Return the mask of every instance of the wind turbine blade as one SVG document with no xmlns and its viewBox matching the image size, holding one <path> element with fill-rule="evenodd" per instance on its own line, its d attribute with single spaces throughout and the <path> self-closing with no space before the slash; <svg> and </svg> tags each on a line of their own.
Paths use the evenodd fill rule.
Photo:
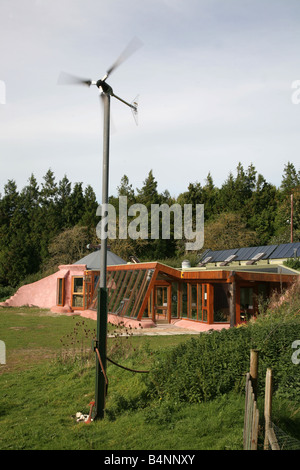
<svg viewBox="0 0 300 470">
<path fill-rule="evenodd" d="M 90 79 L 86 79 L 82 78 L 69 74 L 65 72 L 61 72 L 58 79 L 58 85 L 84 85 L 89 86 L 92 84 L 92 80 Z"/>
<path fill-rule="evenodd" d="M 134 37 L 130 42 L 122 53 L 112 66 L 107 70 L 106 78 L 105 79 L 119 66 L 126 60 L 143 45 L 140 39 L 136 37 Z"/>
</svg>

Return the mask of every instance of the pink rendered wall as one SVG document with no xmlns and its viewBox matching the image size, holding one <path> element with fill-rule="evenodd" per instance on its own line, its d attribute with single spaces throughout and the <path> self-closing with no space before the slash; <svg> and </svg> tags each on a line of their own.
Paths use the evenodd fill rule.
<svg viewBox="0 0 300 470">
<path fill-rule="evenodd" d="M 58 272 L 55 273 L 31 284 L 22 286 L 12 297 L 1 304 L 0 305 L 7 306 L 16 306 L 33 305 L 42 308 L 51 308 L 56 306 L 57 292 L 57 278 L 65 278 L 65 305 L 68 309 L 71 304 L 71 277 L 77 275 L 83 275 L 87 265 L 61 265 Z"/>
</svg>

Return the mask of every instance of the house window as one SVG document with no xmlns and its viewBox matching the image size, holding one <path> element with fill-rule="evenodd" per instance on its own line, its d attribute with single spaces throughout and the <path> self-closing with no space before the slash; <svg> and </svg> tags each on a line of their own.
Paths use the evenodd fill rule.
<svg viewBox="0 0 300 470">
<path fill-rule="evenodd" d="M 187 297 L 187 285 L 188 284 L 185 283 L 181 284 L 181 317 L 183 318 L 187 318 Z"/>
<path fill-rule="evenodd" d="M 178 283 L 176 282 L 172 282 L 171 303 L 171 316 L 174 318 L 178 318 Z"/>
<path fill-rule="evenodd" d="M 72 276 L 72 307 L 77 308 L 83 308 L 84 304 L 83 299 L 84 301 L 83 292 L 83 277 L 76 276 Z"/>
<path fill-rule="evenodd" d="M 197 321 L 207 322 L 208 314 L 208 284 L 195 284 L 190 282 L 181 284 L 181 289 L 180 314 L 181 318 L 186 318 Z"/>
<path fill-rule="evenodd" d="M 192 284 L 191 286 L 190 284 L 190 318 L 194 320 L 197 320 L 197 285 Z"/>
<path fill-rule="evenodd" d="M 63 278 L 58 278 L 57 281 L 57 305 L 59 306 L 63 306 L 64 304 L 64 283 L 65 279 Z"/>
<path fill-rule="evenodd" d="M 254 314 L 254 309 L 253 288 L 251 287 L 241 287 L 240 290 L 240 317 L 242 321 L 248 321 Z"/>
<path fill-rule="evenodd" d="M 201 285 L 201 283 L 198 287 L 198 299 L 199 305 L 198 320 L 205 322 L 207 322 L 208 313 L 208 285 L 206 284 Z"/>
<path fill-rule="evenodd" d="M 228 284 L 214 284 L 214 323 L 221 322 L 230 322 L 229 301 L 229 288 Z"/>
</svg>

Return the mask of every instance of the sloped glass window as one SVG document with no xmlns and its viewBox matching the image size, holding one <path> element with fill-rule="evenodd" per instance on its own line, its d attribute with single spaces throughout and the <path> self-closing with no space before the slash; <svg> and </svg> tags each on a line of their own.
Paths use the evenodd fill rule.
<svg viewBox="0 0 300 470">
<path fill-rule="evenodd" d="M 150 282 L 154 271 L 153 269 L 120 269 L 113 271 L 109 271 L 107 277 L 108 301 L 108 312 L 123 316 L 136 318 L 144 312 L 140 312 Z M 98 285 L 97 285 L 94 293 L 94 297 L 91 308 L 97 311 L 97 295 Z"/>
</svg>

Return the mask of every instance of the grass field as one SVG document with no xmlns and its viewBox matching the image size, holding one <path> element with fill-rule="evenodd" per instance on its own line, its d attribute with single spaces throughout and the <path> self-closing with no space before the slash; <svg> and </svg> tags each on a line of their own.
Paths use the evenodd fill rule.
<svg viewBox="0 0 300 470">
<path fill-rule="evenodd" d="M 30 308 L 0 308 L 0 339 L 6 343 L 7 365 L 0 365 L 0 449 L 55 449 L 142 450 L 209 450 L 242 449 L 242 441 L 244 398 L 242 394 L 228 394 L 208 403 L 190 404 L 145 399 L 146 388 L 142 374 L 135 374 L 109 364 L 107 370 L 109 385 L 105 419 L 88 424 L 76 422 L 76 411 L 88 414 L 90 401 L 94 399 L 95 387 L 95 359 L 91 351 L 91 340 L 94 334 L 95 322 L 77 317 L 55 315 L 46 310 Z M 108 340 L 108 354 L 118 362 L 137 369 L 146 369 L 151 366 L 152 356 L 159 349 L 172 347 L 186 340 L 186 336 L 132 337 L 128 338 L 117 336 Z"/>
</svg>

